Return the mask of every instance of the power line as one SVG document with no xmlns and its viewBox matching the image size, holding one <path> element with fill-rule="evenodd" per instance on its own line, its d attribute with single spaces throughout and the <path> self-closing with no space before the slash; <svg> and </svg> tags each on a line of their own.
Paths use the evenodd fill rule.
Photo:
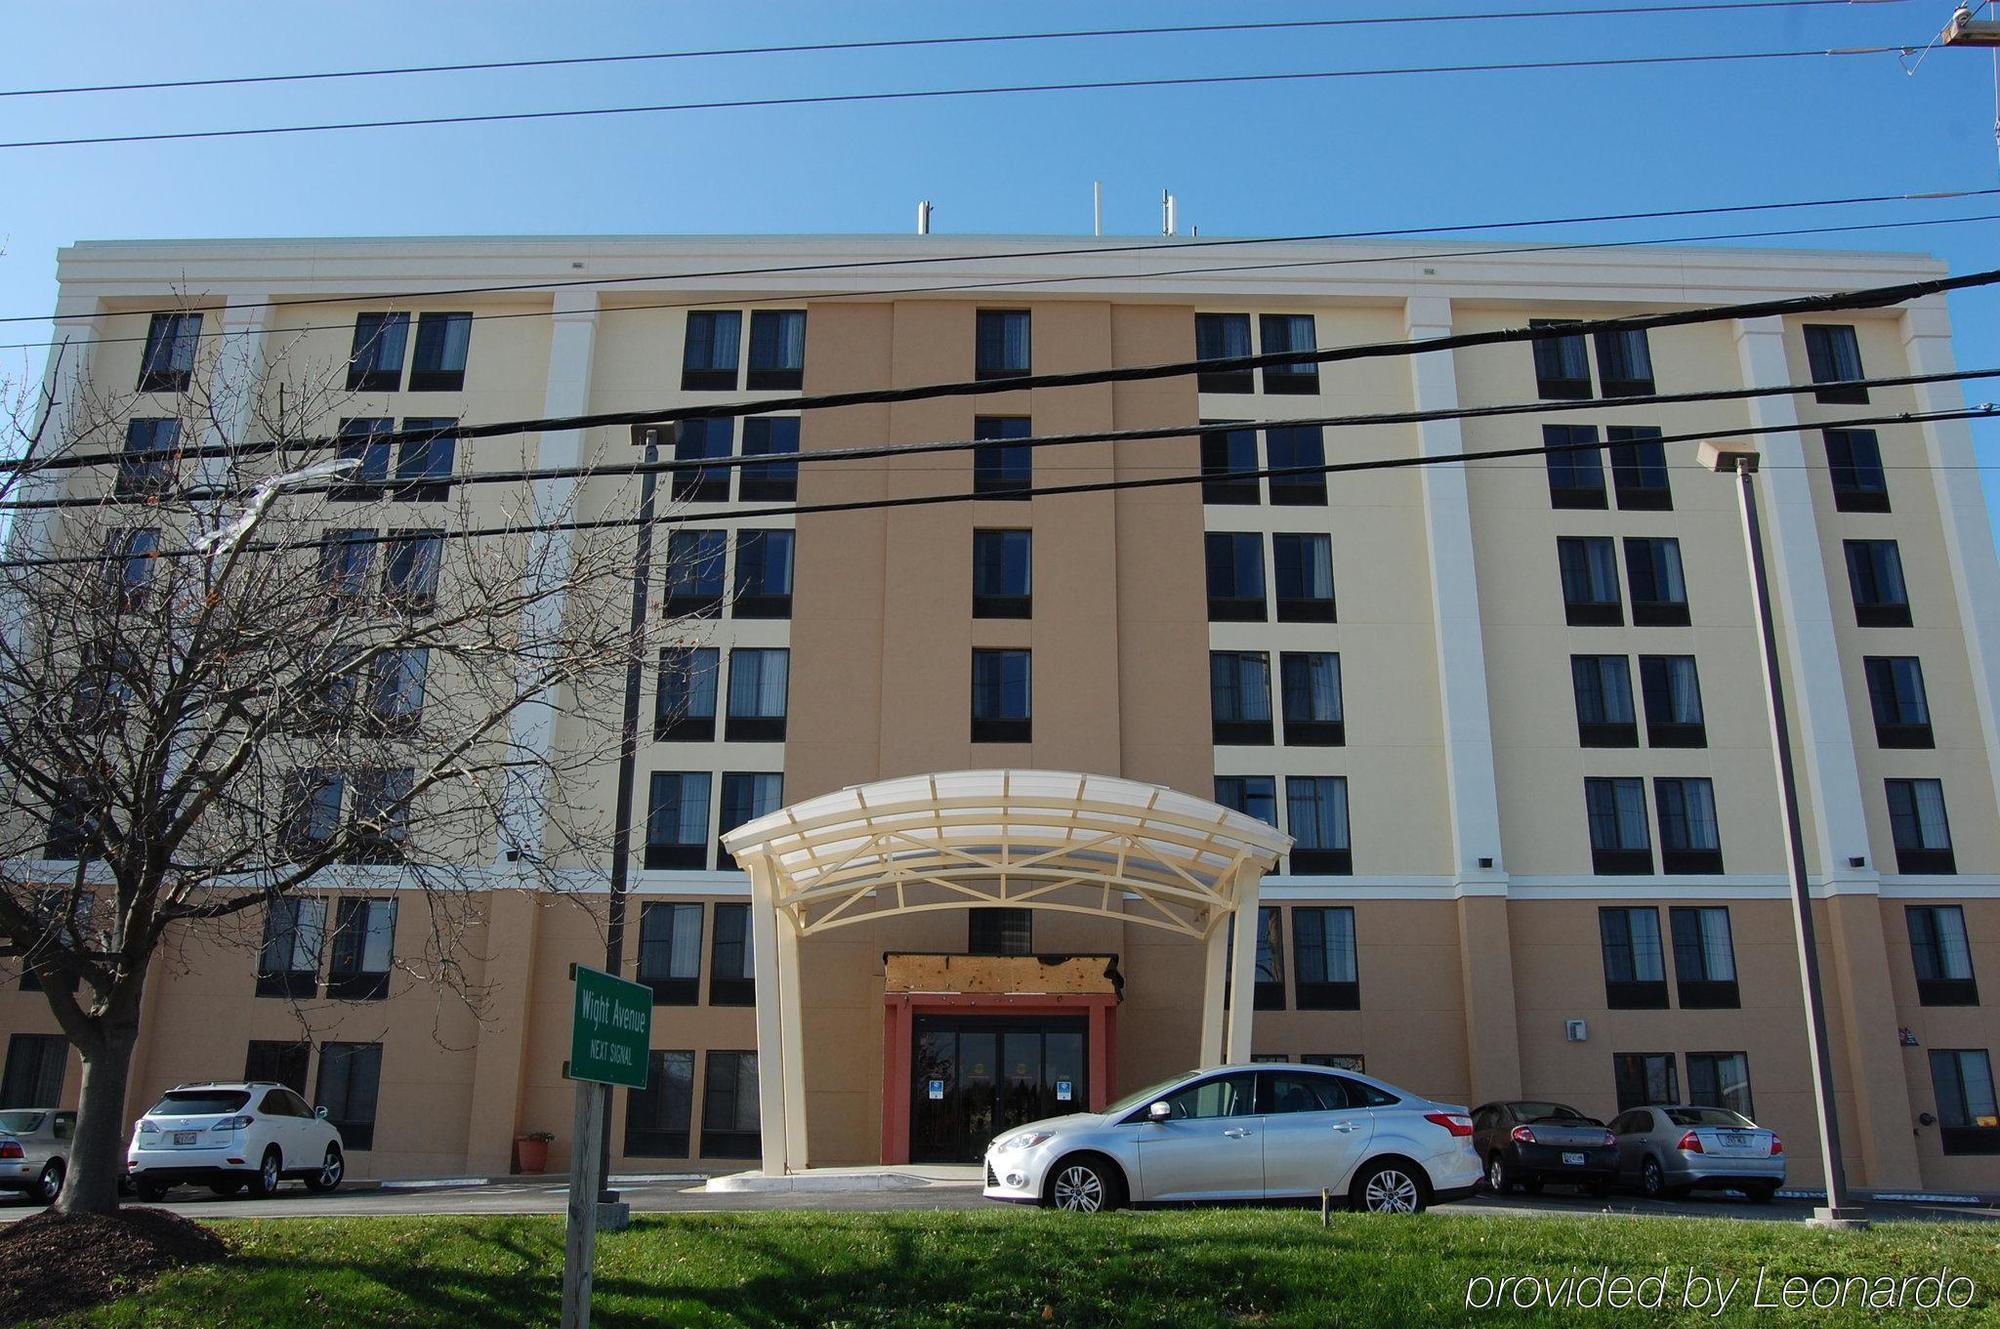
<svg viewBox="0 0 2000 1329">
<path fill-rule="evenodd" d="M 1118 91 L 1144 88 L 1201 87 L 1392 77 L 1546 71 L 1562 69 L 1604 69 L 1782 61 L 1809 58 L 1838 58 L 1905 53 L 1916 48 L 1901 45 L 1801 50 L 1617 57 L 1225 75 L 1206 75 L 829 94 L 515 112 L 146 133 L 0 142 L 0 150 L 219 139 L 376 129 L 537 121 L 698 111 L 875 103 L 1083 91 Z"/>
</svg>

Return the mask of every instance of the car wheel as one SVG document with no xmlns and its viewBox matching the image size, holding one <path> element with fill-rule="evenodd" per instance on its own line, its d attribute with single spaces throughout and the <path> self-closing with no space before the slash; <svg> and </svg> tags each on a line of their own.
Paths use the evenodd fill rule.
<svg viewBox="0 0 2000 1329">
<path fill-rule="evenodd" d="M 268 1198 L 277 1192 L 281 1178 L 282 1159 L 278 1149 L 274 1145 L 265 1151 L 258 1171 L 249 1183 L 253 1198 Z"/>
<path fill-rule="evenodd" d="M 1117 1208 L 1124 1201 L 1122 1182 L 1102 1161 L 1088 1158 L 1075 1158 L 1060 1162 L 1050 1186 L 1050 1203 L 1055 1208 L 1073 1212 L 1095 1212 Z"/>
<path fill-rule="evenodd" d="M 51 1159 L 42 1169 L 34 1191 L 35 1198 L 43 1204 L 52 1204 L 60 1195 L 65 1178 L 64 1164 L 58 1159 Z"/>
<path fill-rule="evenodd" d="M 1665 1181 L 1663 1168 L 1657 1159 L 1649 1156 L 1642 1162 L 1640 1175 L 1641 1191 L 1646 1198 L 1653 1199 L 1667 1198 L 1671 1192 Z"/>
<path fill-rule="evenodd" d="M 214 1195 L 223 1198 L 233 1197 L 242 1191 L 244 1183 L 232 1181 L 220 1181 L 211 1183 L 209 1187 Z"/>
<path fill-rule="evenodd" d="M 1353 1185 L 1352 1198 L 1356 1207 L 1370 1213 L 1414 1213 L 1422 1211 L 1428 1203 L 1427 1185 L 1413 1166 L 1397 1161 L 1389 1161 L 1374 1164 L 1364 1169 Z"/>
<path fill-rule="evenodd" d="M 1487 1167 L 1486 1178 L 1489 1188 L 1497 1195 L 1508 1195 L 1514 1188 L 1513 1177 L 1501 1153 L 1496 1151 L 1489 1160 Z"/>
<path fill-rule="evenodd" d="M 337 1145 L 328 1145 L 322 1167 L 318 1172 L 307 1177 L 305 1183 L 308 1190 L 317 1193 L 330 1192 L 337 1188 L 344 1175 L 344 1160 Z"/>
<path fill-rule="evenodd" d="M 134 1183 L 135 1194 L 143 1201 L 150 1203 L 159 1203 L 167 1193 L 168 1187 L 159 1181 L 141 1179 Z"/>
</svg>

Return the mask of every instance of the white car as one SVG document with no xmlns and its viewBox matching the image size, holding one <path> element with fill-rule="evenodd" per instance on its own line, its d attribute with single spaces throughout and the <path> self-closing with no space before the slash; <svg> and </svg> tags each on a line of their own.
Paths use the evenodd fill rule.
<svg viewBox="0 0 2000 1329">
<path fill-rule="evenodd" d="M 267 1082 L 215 1082 L 178 1085 L 137 1121 L 128 1150 L 127 1175 L 138 1196 L 157 1201 L 173 1184 L 206 1184 L 216 1195 L 233 1195 L 248 1186 L 254 1196 L 269 1197 L 286 1177 L 302 1178 L 310 1191 L 323 1192 L 337 1188 L 344 1174 L 344 1153 L 338 1130 L 290 1088 Z"/>
<path fill-rule="evenodd" d="M 1361 1074 L 1313 1066 L 1262 1064 L 1219 1067 L 1176 1077 L 1128 1096 L 1104 1110 L 1027 1123 L 994 1140 L 985 1155 L 985 1197 L 1086 1212 L 1139 1203 L 1334 1196 L 1370 1212 L 1417 1212 L 1433 1202 L 1468 1196 L 1483 1175 L 1466 1107 L 1435 1102 Z"/>
</svg>

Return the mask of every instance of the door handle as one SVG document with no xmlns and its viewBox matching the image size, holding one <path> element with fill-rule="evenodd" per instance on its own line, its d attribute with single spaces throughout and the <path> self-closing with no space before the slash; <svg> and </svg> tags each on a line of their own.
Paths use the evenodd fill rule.
<svg viewBox="0 0 2000 1329">
<path fill-rule="evenodd" d="M 1333 1124 L 1331 1129 L 1337 1132 L 1346 1133 L 1352 1133 L 1358 1129 L 1356 1123 L 1349 1121 L 1341 1121 Z"/>
<path fill-rule="evenodd" d="M 1246 1138 L 1252 1133 L 1246 1128 L 1228 1128 L 1221 1133 L 1227 1138 Z"/>
</svg>

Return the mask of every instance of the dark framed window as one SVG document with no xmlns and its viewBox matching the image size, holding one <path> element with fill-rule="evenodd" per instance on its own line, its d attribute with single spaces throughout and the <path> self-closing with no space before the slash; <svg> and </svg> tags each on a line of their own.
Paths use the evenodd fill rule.
<svg viewBox="0 0 2000 1329">
<path fill-rule="evenodd" d="M 307 1091 L 310 1066 L 311 1043 L 302 1041 L 264 1040 L 250 1040 L 247 1045 L 244 1077 L 246 1081 L 282 1084 L 303 1099 Z"/>
<path fill-rule="evenodd" d="M 751 313 L 750 340 L 746 385 L 749 390 L 774 390 L 799 389 L 802 385 L 807 313 L 803 310 L 758 310 Z"/>
<path fill-rule="evenodd" d="M 1286 776 L 1287 828 L 1295 841 L 1290 854 L 1291 871 L 1300 874 L 1350 874 L 1352 869 L 1347 778 L 1340 776 Z"/>
<path fill-rule="evenodd" d="M 387 418 L 349 418 L 340 420 L 336 445 L 337 459 L 358 461 L 359 465 L 342 473 L 337 483 L 330 488 L 328 498 L 337 501 L 373 501 L 383 497 L 392 479 L 393 448 L 387 437 L 394 432 L 394 420 Z"/>
<path fill-rule="evenodd" d="M 972 561 L 973 618 L 1028 618 L 1032 616 L 1032 533 L 1027 530 L 974 530 Z"/>
<path fill-rule="evenodd" d="M 980 907 L 968 910 L 968 930 L 967 953 L 971 955 L 998 956 L 1020 956 L 1033 954 L 1032 911 L 1025 908 Z"/>
<path fill-rule="evenodd" d="M 370 589 L 370 573 L 376 542 L 374 529 L 331 529 L 322 533 L 319 551 L 319 575 L 331 608 L 339 612 L 356 608 L 367 600 Z"/>
<path fill-rule="evenodd" d="M 707 866 L 709 837 L 708 832 L 711 775 L 707 772 L 653 772 L 650 781 L 644 866 L 649 869 L 699 869 Z"/>
<path fill-rule="evenodd" d="M 1029 438 L 1031 434 L 1031 420 L 1025 417 L 976 417 L 973 437 L 985 443 L 974 451 L 974 493 L 980 497 L 1017 500 L 1030 499 L 1033 482 L 1033 449 L 1027 446 L 1007 444 L 1004 440 Z"/>
<path fill-rule="evenodd" d="M 50 810 L 44 856 L 47 860 L 70 861 L 91 861 L 102 856 L 103 849 L 100 837 L 100 800 L 89 780 L 72 778 L 62 781 L 61 790 Z"/>
<path fill-rule="evenodd" d="M 409 327 L 409 313 L 359 313 L 357 317 L 348 367 L 347 390 L 353 392 L 394 392 L 400 388 Z"/>
<path fill-rule="evenodd" d="M 655 715 L 655 740 L 706 742 L 714 739 L 720 652 L 714 648 L 667 648 L 661 649 Z"/>
<path fill-rule="evenodd" d="M 1916 656 L 1864 657 L 1864 667 L 1878 743 L 1881 748 L 1927 749 L 1935 746 L 1920 660 Z"/>
<path fill-rule="evenodd" d="M 1344 706 L 1340 657 L 1336 652 L 1282 652 L 1280 660 L 1280 678 L 1285 744 L 1293 746 L 1339 746 L 1345 743 Z"/>
<path fill-rule="evenodd" d="M 338 836 L 347 780 L 339 772 L 326 769 L 307 769 L 291 773 L 286 779 L 278 846 L 293 861 L 302 861 L 327 851 Z M 334 681 L 345 685 L 323 694 L 319 704 L 324 719 L 338 723 L 351 709 L 354 685 L 352 675 L 336 676 Z"/>
<path fill-rule="evenodd" d="M 1660 430 L 1656 427 L 1626 426 L 1608 426 L 1605 432 L 1618 508 L 1622 510 L 1671 510 L 1673 506 L 1670 479 Z"/>
<path fill-rule="evenodd" d="M 1654 781 L 1655 800 L 1659 821 L 1662 872 L 1669 874 L 1720 873 L 1723 869 L 1712 779 L 1704 778 L 1659 778 Z"/>
<path fill-rule="evenodd" d="M 1275 828 L 1278 824 L 1275 777 L 1262 775 L 1215 776 L 1215 800 L 1218 804 L 1266 823 Z"/>
<path fill-rule="evenodd" d="M 712 1006 L 755 1006 L 755 984 L 752 936 L 748 905 L 739 903 L 719 903 L 714 906 L 714 934 L 711 952 L 708 1002 Z"/>
<path fill-rule="evenodd" d="M 1608 907 L 1599 909 L 1600 937 L 1605 979 L 1606 1003 L 1609 1009 L 1665 1009 L 1669 1006 L 1658 909 L 1650 906 L 1640 907 Z"/>
<path fill-rule="evenodd" d="M 115 480 L 114 496 L 121 498 L 142 498 L 162 495 L 172 489 L 179 455 L 180 423 L 177 419 L 153 418 L 136 418 L 128 421 L 124 451 Z"/>
<path fill-rule="evenodd" d="M 1354 908 L 1343 906 L 1296 906 L 1291 909 L 1293 938 L 1293 971 L 1296 1006 L 1298 1010 L 1356 1010 L 1360 1008 Z"/>
<path fill-rule="evenodd" d="M 391 532 L 392 538 L 385 545 L 382 592 L 386 607 L 399 612 L 423 611 L 435 607 L 443 549 L 443 532 L 424 529 L 400 529 Z"/>
<path fill-rule="evenodd" d="M 1573 655 L 1570 660 L 1580 747 L 1636 747 L 1638 743 L 1628 659 L 1621 655 Z"/>
<path fill-rule="evenodd" d="M 1706 746 L 1705 721 L 1695 657 L 1683 655 L 1643 655 L 1638 658 L 1646 716 L 1648 745 L 1655 747 L 1697 748 Z"/>
<path fill-rule="evenodd" d="M 1558 509 L 1604 509 L 1608 506 L 1603 468 L 1602 452 L 1596 447 L 1598 437 L 1596 427 L 1587 425 L 1546 424 L 1542 426 L 1546 467 L 1552 507 Z"/>
<path fill-rule="evenodd" d="M 725 738 L 730 741 L 782 741 L 785 736 L 788 705 L 789 650 L 785 648 L 735 648 L 730 651 L 730 675 Z"/>
<path fill-rule="evenodd" d="M 719 870 L 736 870 L 738 865 L 731 854 L 721 847 L 721 839 L 737 827 L 776 810 L 782 805 L 783 775 L 777 772 L 725 772 L 722 779 L 718 839 L 717 866 Z"/>
<path fill-rule="evenodd" d="M 1690 1104 L 1734 1111 L 1751 1120 L 1755 1119 L 1750 1084 L 1747 1054 L 1740 1051 L 1724 1052 L 1688 1052 L 1687 1057 Z"/>
<path fill-rule="evenodd" d="M 1906 913 L 1920 1003 L 1929 1006 L 1977 1006 L 1979 1002 L 1963 908 L 1959 906 L 1907 906 Z"/>
<path fill-rule="evenodd" d="M 686 321 L 681 388 L 685 391 L 727 391 L 736 389 L 740 350 L 741 316 L 739 311 L 690 311 Z"/>
<path fill-rule="evenodd" d="M 198 313 L 177 314 L 159 313 L 151 317 L 136 390 L 142 392 L 183 392 L 189 388 L 202 326 L 202 315 Z"/>
<path fill-rule="evenodd" d="M 972 652 L 971 733 L 972 742 L 1030 742 L 1032 737 L 1032 692 L 1030 651 L 1024 650 L 976 649 Z"/>
<path fill-rule="evenodd" d="M 1624 540 L 1627 571 L 1632 603 L 1632 618 L 1635 626 L 1659 625 L 1684 626 L 1691 623 L 1679 544 L 1676 538 L 1628 537 Z"/>
<path fill-rule="evenodd" d="M 1263 355 L 1309 351 L 1317 349 L 1313 315 L 1283 315 L 1261 314 L 1258 320 Z M 1309 361 L 1302 363 L 1263 366 L 1263 389 L 1268 394 L 1308 395 L 1319 392 L 1319 365 Z"/>
<path fill-rule="evenodd" d="M 322 1045 L 315 1108 L 326 1108 L 326 1120 L 339 1131 L 343 1148 L 348 1151 L 367 1151 L 373 1148 L 381 1076 L 382 1044 L 375 1042 L 329 1042 Z"/>
<path fill-rule="evenodd" d="M 724 568 L 728 534 L 719 530 L 676 529 L 668 532 L 664 606 L 666 617 L 719 617 L 724 596 Z"/>
<path fill-rule="evenodd" d="M 1996 1104 L 1989 1052 L 1984 1049 L 1932 1049 L 1929 1057 L 1943 1152 L 1948 1155 L 1987 1155 L 2000 1153 L 2000 1109 Z"/>
<path fill-rule="evenodd" d="M 1269 655 L 1264 652 L 1211 651 L 1210 682 L 1213 742 L 1218 745 L 1231 744 L 1267 745 L 1273 743 Z"/>
<path fill-rule="evenodd" d="M 1601 395 L 1607 398 L 1652 395 L 1656 389 L 1646 329 L 1621 331 L 1598 331 L 1594 335 Z"/>
<path fill-rule="evenodd" d="M 1251 532 L 1210 532 L 1205 534 L 1205 555 L 1208 616 L 1211 621 L 1266 621 L 1262 535 Z"/>
<path fill-rule="evenodd" d="M 1245 359 L 1252 355 L 1249 314 L 1201 314 L 1195 314 L 1196 356 L 1201 361 Z M 1254 372 L 1245 368 L 1228 370 L 1198 372 L 1198 392 L 1249 393 L 1254 392 Z"/>
<path fill-rule="evenodd" d="M 160 531 L 155 528 L 120 528 L 107 532 L 105 543 L 107 593 L 115 598 L 119 609 L 138 610 L 146 604 L 160 540 Z"/>
<path fill-rule="evenodd" d="M 1203 503 L 1223 505 L 1255 505 L 1261 501 L 1260 483 L 1255 473 L 1260 469 L 1255 430 L 1250 428 L 1210 428 L 1201 434 L 1201 463 Z M 1206 426 L 1232 422 L 1204 422 Z"/>
<path fill-rule="evenodd" d="M 1621 626 L 1623 617 L 1613 541 L 1608 537 L 1559 537 L 1557 541 L 1559 567 L 1567 624 L 1574 626 Z"/>
<path fill-rule="evenodd" d="M 1286 1008 L 1286 987 L 1284 967 L 1283 913 L 1279 907 L 1263 906 L 1258 909 L 1258 928 L 1253 995 L 1253 1010 L 1282 1010 Z"/>
<path fill-rule="evenodd" d="M 1682 1009 L 1710 1009 L 1739 1008 L 1740 1000 L 1728 908 L 1723 906 L 1675 907 L 1670 910 L 1679 1004 Z"/>
<path fill-rule="evenodd" d="M 1323 506 L 1327 503 L 1326 463 L 1321 426 L 1309 426 L 1270 426 L 1265 430 L 1268 466 L 1273 471 L 1297 468 L 1301 473 L 1290 475 L 1273 474 L 1269 477 L 1270 501 L 1275 506 Z"/>
<path fill-rule="evenodd" d="M 1849 540 L 1843 542 L 1853 602 L 1858 626 L 1907 627 L 1912 625 L 1911 611 L 1897 542 L 1893 540 Z"/>
<path fill-rule="evenodd" d="M 352 781 L 353 793 L 349 830 L 351 850 L 347 861 L 379 864 L 403 862 L 406 856 L 410 797 L 415 780 L 412 768 L 375 768 L 355 771 Z"/>
<path fill-rule="evenodd" d="M 694 1076 L 694 1052 L 690 1050 L 654 1050 L 649 1053 L 649 1072 L 645 1089 L 628 1089 L 623 1151 L 630 1157 L 689 1158 Z"/>
<path fill-rule="evenodd" d="M 1618 1109 L 1620 1113 L 1656 1104 L 1676 1105 L 1681 1102 L 1676 1061 L 1673 1052 L 1614 1053 L 1614 1074 Z"/>
<path fill-rule="evenodd" d="M 1823 430 L 1829 473 L 1836 510 L 1850 512 L 1887 512 L 1891 509 L 1877 433 L 1873 430 L 1859 429 L 1836 430 Z"/>
<path fill-rule="evenodd" d="M 4 1072 L 0 1074 L 0 1109 L 52 1108 L 60 1104 L 70 1048 L 67 1038 L 60 1034 L 15 1033 L 10 1035 Z"/>
<path fill-rule="evenodd" d="M 737 531 L 732 616 L 742 619 L 789 619 L 792 607 L 795 532 L 788 529 Z"/>
<path fill-rule="evenodd" d="M 1651 875 L 1653 864 L 1643 779 L 1635 777 L 1601 777 L 1585 779 L 1586 804 L 1594 872 L 1605 875 Z"/>
<path fill-rule="evenodd" d="M 682 420 L 675 423 L 674 460 L 679 464 L 730 459 L 733 448 L 733 421 L 727 418 Z M 672 497 L 677 502 L 725 502 L 729 500 L 731 474 L 728 466 L 697 466 L 672 472 Z"/>
<path fill-rule="evenodd" d="M 1301 1053 L 1299 1059 L 1301 1064 L 1320 1066 L 1366 1074 L 1365 1055 L 1358 1053 Z"/>
<path fill-rule="evenodd" d="M 367 689 L 368 718 L 377 730 L 391 734 L 408 732 L 420 722 L 425 699 L 428 668 L 428 648 L 403 648 L 387 650 L 376 656 L 371 665 Z"/>
<path fill-rule="evenodd" d="M 1812 381 L 1817 384 L 1859 380 L 1865 377 L 1854 326 L 1850 325 L 1808 325 L 1802 327 Z M 1817 389 L 1814 396 L 1820 403 L 1849 404 L 1866 403 L 1869 399 L 1867 388 L 1858 386 Z"/>
<path fill-rule="evenodd" d="M 711 1051 L 706 1054 L 701 1133 L 701 1155 L 710 1158 L 755 1158 L 761 1155 L 757 1053 L 750 1051 Z"/>
<path fill-rule="evenodd" d="M 329 999 L 378 1000 L 388 997 L 393 958 L 397 903 L 394 898 L 376 897 L 366 898 L 344 897 L 338 900 L 326 989 Z"/>
<path fill-rule="evenodd" d="M 1950 874 L 1956 871 L 1948 820 L 1941 782 L 1935 779 L 1892 779 L 1885 782 L 1894 845 L 1900 872 Z"/>
<path fill-rule="evenodd" d="M 1538 338 L 1532 342 L 1538 396 L 1545 399 L 1587 399 L 1593 395 L 1585 337 L 1580 334 L 1557 334 Z M 1552 329 L 1573 325 L 1575 320 L 1531 320 L 1530 327 L 1536 329 Z"/>
<path fill-rule="evenodd" d="M 423 436 L 405 439 L 399 444 L 394 497 L 411 502 L 442 502 L 448 497 L 455 466 L 455 438 L 444 432 L 457 428 L 458 419 L 441 417 L 410 417 L 402 421 L 404 433 L 426 431 Z"/>
<path fill-rule="evenodd" d="M 1331 536 L 1323 533 L 1279 533 L 1272 536 L 1274 585 L 1277 620 L 1281 622 L 1336 622 L 1335 586 L 1331 565 Z"/>
<path fill-rule="evenodd" d="M 1030 312 L 1025 310 L 979 310 L 976 316 L 975 376 L 979 381 L 1028 376 L 1032 368 Z"/>
<path fill-rule="evenodd" d="M 738 497 L 742 502 L 791 502 L 797 497 L 801 423 L 798 416 L 757 416 L 743 420 L 743 457 L 767 457 L 773 460 L 748 463 L 739 468 Z"/>
<path fill-rule="evenodd" d="M 413 360 L 408 383 L 408 391 L 460 391 L 464 385 L 472 320 L 470 312 L 424 313 L 419 315 Z"/>
<path fill-rule="evenodd" d="M 636 980 L 652 989 L 654 1005 L 698 1005 L 704 907 L 701 903 L 649 902 L 641 905 Z"/>
<path fill-rule="evenodd" d="M 317 995 L 320 965 L 325 936 L 326 900 L 281 895 L 267 906 L 255 988 L 256 996 L 310 999 Z"/>
</svg>

